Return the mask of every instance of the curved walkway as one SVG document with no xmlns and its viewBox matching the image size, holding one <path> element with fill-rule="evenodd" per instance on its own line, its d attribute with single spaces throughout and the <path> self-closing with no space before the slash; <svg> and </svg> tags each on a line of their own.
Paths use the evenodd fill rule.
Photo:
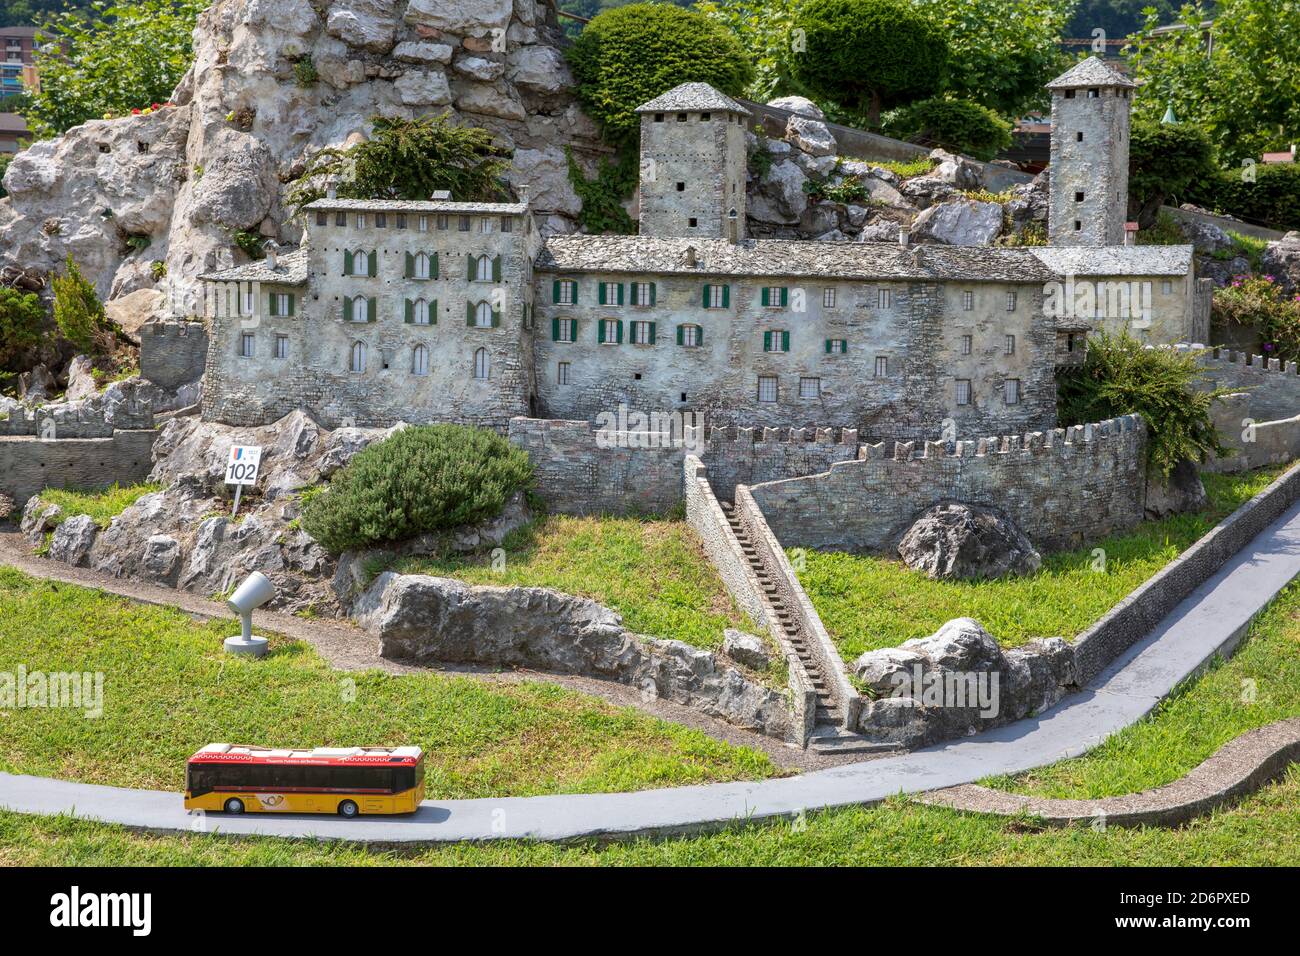
<svg viewBox="0 0 1300 956">
<path fill-rule="evenodd" d="M 1290 508 L 1179 605 L 1150 634 L 1106 668 L 1091 687 L 1068 698 L 1044 714 L 953 743 L 783 779 L 626 793 L 437 801 L 426 801 L 414 816 L 349 820 L 320 816 L 188 817 L 177 793 L 130 790 L 24 776 L 0 775 L 0 808 L 29 813 L 59 813 L 157 831 L 198 831 L 347 840 L 379 846 L 510 839 L 564 840 L 691 833 L 724 827 L 736 822 L 795 815 L 802 811 L 876 802 L 894 794 L 949 788 L 995 774 L 1016 773 L 1086 752 L 1109 735 L 1143 717 L 1180 682 L 1237 644 L 1253 617 L 1300 572 L 1300 502 Z"/>
<path fill-rule="evenodd" d="M 1099 821 L 1118 826 L 1175 826 L 1209 812 L 1284 776 L 1291 763 L 1300 758 L 1300 718 L 1289 718 L 1248 732 L 1224 744 L 1218 751 L 1182 778 L 1160 787 L 1138 793 L 1095 799 L 1068 799 L 1046 798 L 1006 792 L 971 784 L 923 794 L 917 798 L 919 802 L 969 812 L 1008 816 L 1027 814 L 1053 826 Z"/>
</svg>

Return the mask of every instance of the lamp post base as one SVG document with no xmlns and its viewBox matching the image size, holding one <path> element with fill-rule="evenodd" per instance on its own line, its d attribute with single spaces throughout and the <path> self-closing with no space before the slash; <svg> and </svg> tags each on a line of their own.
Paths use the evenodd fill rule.
<svg viewBox="0 0 1300 956">
<path fill-rule="evenodd" d="M 260 658 L 266 655 L 268 648 L 268 639 L 255 636 L 248 638 L 240 636 L 225 638 L 224 648 L 229 653 Z"/>
</svg>

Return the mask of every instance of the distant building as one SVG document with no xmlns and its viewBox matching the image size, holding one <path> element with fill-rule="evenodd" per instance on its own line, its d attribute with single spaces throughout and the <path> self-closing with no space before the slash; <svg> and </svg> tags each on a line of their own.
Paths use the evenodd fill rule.
<svg viewBox="0 0 1300 956">
<path fill-rule="evenodd" d="M 0 98 L 18 95 L 37 86 L 37 80 L 33 57 L 36 28 L 24 26 L 0 26 Z M 30 137 L 26 125 L 22 118 L 12 113 L 0 113 L 0 153 L 12 153 L 18 150 L 20 141 Z"/>
</svg>

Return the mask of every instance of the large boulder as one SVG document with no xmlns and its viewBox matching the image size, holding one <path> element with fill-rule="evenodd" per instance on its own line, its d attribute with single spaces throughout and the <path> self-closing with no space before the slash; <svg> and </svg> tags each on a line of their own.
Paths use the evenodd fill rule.
<svg viewBox="0 0 1300 956">
<path fill-rule="evenodd" d="M 76 515 L 66 519 L 55 529 L 48 551 L 49 558 L 75 567 L 85 563 L 99 530 L 94 519 L 87 515 Z"/>
<path fill-rule="evenodd" d="M 1157 519 L 1180 513 L 1201 511 L 1205 508 L 1208 500 L 1196 463 L 1185 458 L 1175 466 L 1166 480 L 1154 472 L 1148 476 L 1146 486 L 1145 511 L 1148 518 Z"/>
<path fill-rule="evenodd" d="M 764 670 L 770 665 L 771 657 L 767 646 L 761 637 L 728 627 L 724 632 L 723 654 L 742 665 L 757 670 Z"/>
<path fill-rule="evenodd" d="M 774 164 L 759 182 L 757 190 L 748 200 L 748 214 L 761 222 L 792 225 L 799 222 L 808 206 L 808 197 L 803 188 L 808 179 L 796 163 L 788 159 Z"/>
<path fill-rule="evenodd" d="M 803 152 L 815 157 L 824 157 L 833 156 L 837 151 L 836 141 L 828 126 L 822 121 L 807 116 L 793 115 L 788 120 L 785 132 L 785 140 Z"/>
<path fill-rule="evenodd" d="M 164 317 L 170 312 L 167 296 L 163 291 L 156 289 L 140 289 L 104 303 L 105 315 L 119 328 L 138 343 L 141 328 L 151 320 Z"/>
<path fill-rule="evenodd" d="M 982 246 L 991 244 L 1001 232 L 1003 227 L 1003 208 L 999 203 L 974 201 L 955 201 L 928 207 L 917 216 L 911 227 L 911 234 L 914 241 L 963 246 Z"/>
<path fill-rule="evenodd" d="M 1041 557 L 1029 540 L 1009 518 L 994 509 L 979 505 L 951 502 L 936 505 L 925 511 L 904 534 L 897 550 L 907 567 L 925 572 L 931 579 L 984 579 L 1036 572 L 1041 564 Z"/>
<path fill-rule="evenodd" d="M 70 362 L 67 371 L 68 382 L 64 397 L 68 401 L 78 401 L 97 394 L 99 387 L 93 375 L 93 363 L 91 357 L 84 355 L 76 355 Z"/>
<path fill-rule="evenodd" d="M 961 190 L 978 189 L 982 186 L 982 172 L 976 164 L 962 157 L 937 148 L 931 152 L 930 158 L 937 163 L 924 177 L 949 184 Z"/>
<path fill-rule="evenodd" d="M 1281 240 L 1270 242 L 1261 259 L 1263 272 L 1274 276 L 1288 294 L 1300 294 L 1300 231 L 1290 231 Z"/>
<path fill-rule="evenodd" d="M 776 98 L 768 101 L 767 105 L 779 109 L 818 120 L 825 120 L 825 114 L 811 99 L 796 95 L 791 95 Z"/>
<path fill-rule="evenodd" d="M 1193 245 L 1195 252 L 1202 255 L 1211 256 L 1231 251 L 1236 247 L 1227 233 L 1216 224 L 1196 219 L 1186 219 L 1179 222 L 1179 228 L 1187 242 Z"/>
</svg>

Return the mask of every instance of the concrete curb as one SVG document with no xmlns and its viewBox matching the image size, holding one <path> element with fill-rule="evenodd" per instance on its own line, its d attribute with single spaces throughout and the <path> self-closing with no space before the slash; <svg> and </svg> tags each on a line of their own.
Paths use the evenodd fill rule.
<svg viewBox="0 0 1300 956">
<path fill-rule="evenodd" d="M 970 784 L 923 794 L 916 798 L 918 802 L 967 812 L 1005 816 L 1027 814 L 1051 826 L 1098 822 L 1119 826 L 1177 826 L 1245 796 L 1284 776 L 1291 763 L 1300 760 L 1300 718 L 1290 718 L 1248 732 L 1224 745 L 1184 777 L 1163 786 L 1133 794 L 1096 799 L 1057 799 L 1010 793 Z"/>
</svg>

